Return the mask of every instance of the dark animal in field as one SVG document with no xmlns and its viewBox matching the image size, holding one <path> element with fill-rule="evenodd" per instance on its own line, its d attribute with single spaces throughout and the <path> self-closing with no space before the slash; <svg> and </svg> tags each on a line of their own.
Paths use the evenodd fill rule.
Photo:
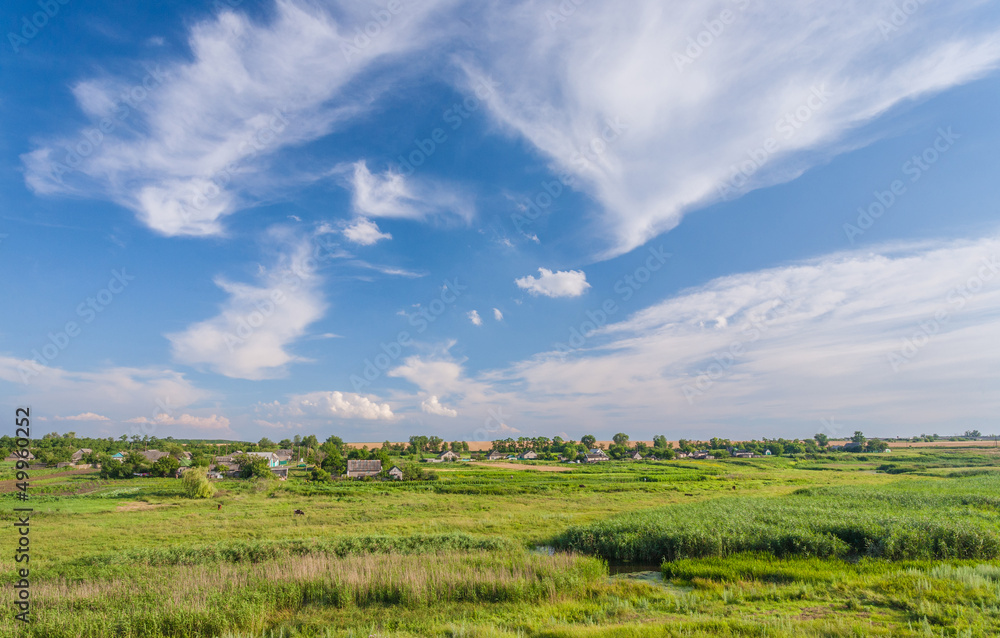
<svg viewBox="0 0 1000 638">
<path fill-rule="evenodd" d="M 685 493 L 685 496 L 694 496 L 694 494 L 692 493 Z"/>
<path fill-rule="evenodd" d="M 217 510 L 221 510 L 222 505 L 220 504 L 222 503 L 219 503 L 217 509 Z"/>
<path fill-rule="evenodd" d="M 303 515 L 305 514 L 303 510 L 299 509 L 295 509 L 293 513 L 295 515 Z"/>
</svg>

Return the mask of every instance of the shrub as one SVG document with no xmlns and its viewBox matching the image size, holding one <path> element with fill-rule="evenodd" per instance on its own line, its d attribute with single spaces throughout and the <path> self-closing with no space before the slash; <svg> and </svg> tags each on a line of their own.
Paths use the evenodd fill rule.
<svg viewBox="0 0 1000 638">
<path fill-rule="evenodd" d="M 190 498 L 210 498 L 215 494 L 216 488 L 207 478 L 204 470 L 199 468 L 193 468 L 183 473 L 183 489 L 185 494 Z"/>
</svg>

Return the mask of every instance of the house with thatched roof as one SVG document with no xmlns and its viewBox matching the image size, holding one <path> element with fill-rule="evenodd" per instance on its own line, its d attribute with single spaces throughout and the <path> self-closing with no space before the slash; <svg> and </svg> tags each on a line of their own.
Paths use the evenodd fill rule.
<svg viewBox="0 0 1000 638">
<path fill-rule="evenodd" d="M 441 461 L 456 461 L 460 459 L 460 455 L 450 450 L 446 450 L 438 455 L 436 458 Z"/>
<path fill-rule="evenodd" d="M 493 450 L 487 455 L 486 459 L 490 461 L 495 461 L 504 459 L 505 455 L 497 451 Z"/>
<path fill-rule="evenodd" d="M 518 458 L 521 460 L 534 460 L 538 458 L 538 454 L 534 451 L 528 450 L 521 454 Z"/>
</svg>

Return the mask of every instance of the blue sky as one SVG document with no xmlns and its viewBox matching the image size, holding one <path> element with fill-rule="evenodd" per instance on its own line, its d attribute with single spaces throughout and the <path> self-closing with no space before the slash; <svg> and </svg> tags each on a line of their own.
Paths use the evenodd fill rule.
<svg viewBox="0 0 1000 638">
<path fill-rule="evenodd" d="M 1000 9 L 986 2 L 652 2 L 282 2 L 180 3 L 169 6 L 11 2 L 4 7 L 0 157 L 0 294 L 7 301 L 0 325 L 0 408 L 31 404 L 46 430 L 252 439 L 335 434 L 354 441 L 398 440 L 420 431 L 461 440 L 628 432 L 635 438 L 845 435 L 861 428 L 870 435 L 995 431 L 1000 397 L 1000 234 L 996 148 L 1000 147 Z"/>
</svg>

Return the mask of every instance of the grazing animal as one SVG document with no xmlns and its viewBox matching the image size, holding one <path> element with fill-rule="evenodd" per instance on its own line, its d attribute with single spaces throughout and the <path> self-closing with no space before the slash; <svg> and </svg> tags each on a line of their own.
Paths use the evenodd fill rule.
<svg viewBox="0 0 1000 638">
<path fill-rule="evenodd" d="M 300 509 L 295 509 L 293 513 L 295 515 L 304 515 L 304 511 Z"/>
<path fill-rule="evenodd" d="M 221 503 L 219 503 L 217 509 L 217 510 L 221 511 Z"/>
</svg>

